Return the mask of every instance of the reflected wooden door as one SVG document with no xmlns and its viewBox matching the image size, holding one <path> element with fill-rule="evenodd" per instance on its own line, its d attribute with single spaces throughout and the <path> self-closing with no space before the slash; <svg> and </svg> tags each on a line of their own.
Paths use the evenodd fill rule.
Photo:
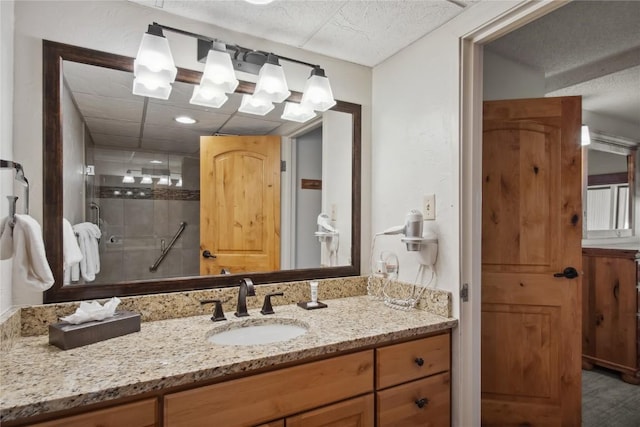
<svg viewBox="0 0 640 427">
<path fill-rule="evenodd" d="M 482 311 L 481 369 L 483 425 L 535 426 L 540 425 L 577 426 L 581 425 L 581 278 L 555 277 L 569 266 L 581 273 L 581 149 L 580 145 L 581 97 L 551 98 L 484 102 L 483 114 Z"/>
<path fill-rule="evenodd" d="M 219 274 L 223 268 L 233 273 L 274 271 L 280 269 L 280 136 L 207 136 L 201 138 L 200 247 L 201 252 L 200 271 L 201 275 Z M 210 257 L 202 255 L 204 251 L 209 251 Z"/>
</svg>

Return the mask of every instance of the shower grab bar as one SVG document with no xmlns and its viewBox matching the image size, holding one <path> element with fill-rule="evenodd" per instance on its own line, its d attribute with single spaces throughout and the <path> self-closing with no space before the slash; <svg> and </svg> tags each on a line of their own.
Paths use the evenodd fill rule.
<svg viewBox="0 0 640 427">
<path fill-rule="evenodd" d="M 178 229 L 176 233 L 167 247 L 161 251 L 161 253 L 159 257 L 149 269 L 150 272 L 155 272 L 158 268 L 164 259 L 184 230 L 188 224 L 185 222 L 181 222 Z"/>
<path fill-rule="evenodd" d="M 100 206 L 95 202 L 90 202 L 89 205 L 90 209 L 95 209 L 97 218 L 95 226 L 96 225 L 97 225 L 99 229 L 101 225 L 101 213 Z"/>
<path fill-rule="evenodd" d="M 0 169 L 15 169 L 16 173 L 15 180 L 19 182 L 25 186 L 25 204 L 24 202 L 25 209 L 25 213 L 29 215 L 29 183 L 25 176 L 23 168 L 21 164 L 16 162 L 5 160 L 0 160 Z M 15 208 L 15 202 L 18 199 L 9 202 L 13 203 Z"/>
</svg>

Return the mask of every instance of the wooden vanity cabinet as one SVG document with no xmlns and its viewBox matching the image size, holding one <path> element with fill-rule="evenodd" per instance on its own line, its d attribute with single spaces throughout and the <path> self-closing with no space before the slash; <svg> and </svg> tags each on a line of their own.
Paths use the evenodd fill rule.
<svg viewBox="0 0 640 427">
<path fill-rule="evenodd" d="M 79 415 L 59 418 L 55 420 L 29 425 L 33 427 L 120 427 L 124 426 L 131 427 L 150 427 L 158 425 L 157 412 L 157 399 L 148 399 L 139 402 L 123 404 L 109 408 L 87 412 Z"/>
<path fill-rule="evenodd" d="M 591 369 L 594 364 L 618 371 L 624 381 L 634 384 L 640 384 L 640 296 L 638 287 L 640 280 L 638 259 L 640 251 L 611 249 L 583 248 L 584 279 L 583 284 L 583 368 Z"/>
<path fill-rule="evenodd" d="M 450 369 L 450 334 L 444 334 L 380 348 L 376 350 L 376 376 L 377 426 L 382 427 L 396 426 L 401 427 L 426 427 L 449 426 L 451 422 Z"/>
</svg>

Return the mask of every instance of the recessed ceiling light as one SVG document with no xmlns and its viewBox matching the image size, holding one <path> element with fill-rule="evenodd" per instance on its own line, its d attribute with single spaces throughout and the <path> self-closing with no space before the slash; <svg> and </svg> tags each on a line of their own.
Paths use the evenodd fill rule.
<svg viewBox="0 0 640 427">
<path fill-rule="evenodd" d="M 150 160 L 150 163 L 155 164 L 161 164 L 164 163 L 160 160 Z"/>
<path fill-rule="evenodd" d="M 196 120 L 194 118 L 187 116 L 179 116 L 174 118 L 175 121 L 182 124 L 192 124 L 196 123 Z"/>
</svg>

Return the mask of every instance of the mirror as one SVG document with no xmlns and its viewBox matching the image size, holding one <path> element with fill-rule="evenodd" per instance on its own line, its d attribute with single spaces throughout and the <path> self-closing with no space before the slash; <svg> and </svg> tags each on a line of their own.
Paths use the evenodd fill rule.
<svg viewBox="0 0 640 427">
<path fill-rule="evenodd" d="M 634 197 L 635 193 L 635 171 L 636 145 L 633 141 L 600 133 L 595 131 L 591 136 L 592 142 L 585 151 L 586 162 L 585 215 L 585 238 L 627 237 L 633 235 Z"/>
<path fill-rule="evenodd" d="M 251 277 L 256 284 L 355 275 L 359 274 L 360 254 L 360 106 L 340 101 L 320 119 L 302 124 L 280 120 L 278 112 L 264 118 L 235 112 L 242 93 L 253 93 L 253 83 L 242 82 L 220 112 L 187 104 L 194 84 L 200 80 L 200 72 L 180 69 L 169 101 L 153 100 L 130 95 L 132 58 L 44 41 L 44 155 L 46 191 L 44 197 L 44 234 L 48 257 L 56 280 L 55 286 L 45 293 L 45 302 L 52 302 L 236 285 L 240 277 Z M 281 154 L 288 167 L 280 176 L 280 202 L 270 203 L 280 211 L 276 223 L 278 263 L 263 267 L 236 265 L 230 268 L 222 260 L 223 245 L 218 244 L 213 251 L 217 256 L 214 263 L 201 255 L 209 246 L 201 237 L 200 221 L 212 211 L 209 207 L 201 212 L 200 194 L 202 188 L 216 188 L 215 181 L 201 185 L 199 136 L 212 134 L 249 135 L 270 135 L 283 145 L 276 155 L 278 168 Z M 98 224 L 102 234 L 99 245 L 101 268 L 93 279 L 77 273 L 64 275 L 61 226 L 63 216 L 73 224 L 84 222 Z M 319 212 L 328 213 L 341 237 L 328 243 L 313 234 L 318 231 L 317 218 Z M 186 108 L 197 121 L 193 128 L 176 124 L 165 125 L 163 120 L 171 119 Z M 102 96 L 99 103 L 91 102 L 87 89 L 89 85 Z M 103 117 L 106 99 L 109 112 L 115 117 Z M 299 100 L 301 95 L 295 92 L 289 100 Z M 117 118 L 123 121 L 114 126 L 109 125 Z"/>
</svg>

